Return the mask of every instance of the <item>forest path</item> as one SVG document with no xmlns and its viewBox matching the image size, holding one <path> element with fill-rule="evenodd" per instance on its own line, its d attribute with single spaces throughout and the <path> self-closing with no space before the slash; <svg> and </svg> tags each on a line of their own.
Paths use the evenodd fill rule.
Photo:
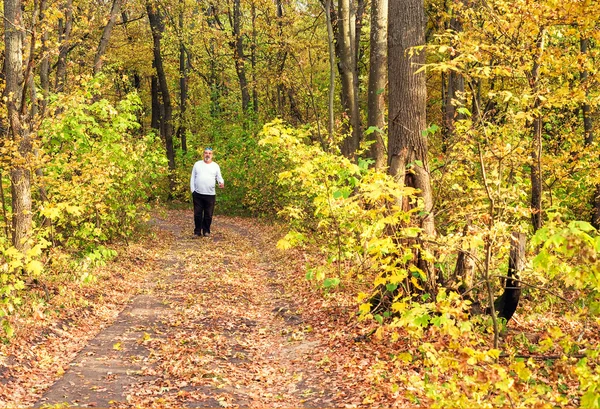
<svg viewBox="0 0 600 409">
<path fill-rule="evenodd" d="M 192 212 L 177 210 L 153 219 L 154 228 L 169 231 L 173 241 L 158 255 L 158 268 L 150 272 L 143 289 L 118 316 L 115 322 L 103 330 L 79 352 L 64 375 L 49 388 L 34 406 L 64 405 L 90 407 L 168 406 L 187 407 L 314 407 L 339 406 L 351 392 L 330 378 L 315 352 L 325 349 L 326 338 L 319 336 L 297 311 L 293 293 L 286 292 L 285 275 L 293 265 L 275 247 L 273 240 L 262 234 L 260 226 L 253 225 L 251 220 L 216 216 L 213 223 L 213 235 L 209 238 L 197 238 L 192 235 Z"/>
</svg>

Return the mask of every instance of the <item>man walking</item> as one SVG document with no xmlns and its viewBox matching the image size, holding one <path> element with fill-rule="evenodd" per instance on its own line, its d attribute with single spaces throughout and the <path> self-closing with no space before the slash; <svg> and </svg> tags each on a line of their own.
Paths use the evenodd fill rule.
<svg viewBox="0 0 600 409">
<path fill-rule="evenodd" d="M 194 164 L 191 176 L 190 185 L 192 193 L 194 209 L 194 235 L 199 236 L 209 236 L 216 196 L 215 187 L 216 182 L 220 188 L 224 188 L 224 181 L 221 175 L 220 168 L 218 164 L 212 161 L 213 157 L 213 152 L 211 147 L 204 148 L 203 161 L 198 161 Z"/>
</svg>

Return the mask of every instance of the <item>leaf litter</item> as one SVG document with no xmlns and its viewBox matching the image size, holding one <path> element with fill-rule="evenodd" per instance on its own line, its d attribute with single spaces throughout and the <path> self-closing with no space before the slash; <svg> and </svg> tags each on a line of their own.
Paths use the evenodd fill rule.
<svg viewBox="0 0 600 409">
<path fill-rule="evenodd" d="M 380 345 L 354 342 L 355 337 L 366 331 L 356 322 L 354 304 L 341 293 L 324 297 L 304 280 L 307 255 L 298 250 L 279 251 L 275 245 L 280 233 L 277 228 L 249 219 L 218 216 L 214 222 L 214 234 L 209 238 L 196 238 L 191 234 L 192 216 L 191 211 L 169 210 L 153 218 L 154 236 L 120 249 L 118 259 L 95 273 L 99 278 L 97 284 L 85 288 L 87 296 L 66 307 L 62 313 L 44 320 L 23 322 L 14 341 L 3 347 L 0 371 L 0 405 L 22 407 L 55 405 L 117 407 L 352 407 L 375 404 L 406 406 L 410 404 L 397 393 L 393 397 L 373 381 L 371 368 L 385 355 Z"/>
</svg>

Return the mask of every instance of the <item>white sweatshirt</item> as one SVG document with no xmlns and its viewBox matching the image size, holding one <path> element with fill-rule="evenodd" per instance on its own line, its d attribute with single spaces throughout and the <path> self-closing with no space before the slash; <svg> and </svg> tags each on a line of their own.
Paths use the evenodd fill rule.
<svg viewBox="0 0 600 409">
<path fill-rule="evenodd" d="M 214 162 L 206 163 L 202 160 L 194 164 L 191 176 L 190 185 L 191 193 L 195 192 L 206 195 L 216 195 L 215 188 L 216 181 L 220 184 L 225 182 L 222 178 L 219 165 Z"/>
</svg>

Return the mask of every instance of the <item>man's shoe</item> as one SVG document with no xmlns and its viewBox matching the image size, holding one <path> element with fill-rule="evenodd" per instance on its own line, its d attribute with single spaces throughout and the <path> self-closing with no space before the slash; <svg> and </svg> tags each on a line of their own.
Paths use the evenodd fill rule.
<svg viewBox="0 0 600 409">
<path fill-rule="evenodd" d="M 209 237 L 210 236 L 210 232 L 205 232 L 203 233 L 204 237 Z"/>
</svg>

